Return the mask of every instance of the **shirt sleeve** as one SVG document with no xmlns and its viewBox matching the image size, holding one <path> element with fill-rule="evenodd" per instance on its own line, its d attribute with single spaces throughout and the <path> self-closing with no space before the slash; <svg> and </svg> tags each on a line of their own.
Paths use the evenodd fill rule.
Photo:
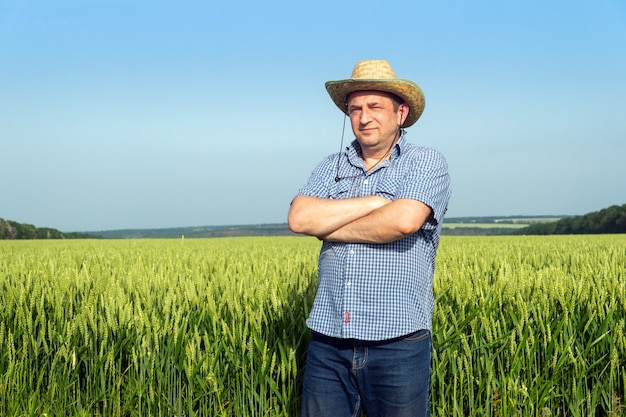
<svg viewBox="0 0 626 417">
<path fill-rule="evenodd" d="M 451 192 L 450 181 L 447 162 L 442 154 L 435 150 L 430 148 L 419 148 L 411 151 L 413 154 L 408 167 L 397 194 L 397 198 L 408 198 L 418 200 L 430 207 L 433 211 L 433 217 L 437 223 L 441 223 L 446 212 Z"/>
<path fill-rule="evenodd" d="M 310 175 L 305 185 L 300 188 L 297 195 L 301 195 L 320 198 L 329 198 L 331 194 L 330 191 L 330 183 L 334 178 L 335 174 L 333 168 L 336 167 L 337 155 L 330 155 L 321 161 L 314 169 Z"/>
</svg>

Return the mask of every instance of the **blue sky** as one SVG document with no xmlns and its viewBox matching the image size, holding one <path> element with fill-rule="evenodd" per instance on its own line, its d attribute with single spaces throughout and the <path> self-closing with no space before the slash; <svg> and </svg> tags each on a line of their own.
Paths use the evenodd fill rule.
<svg viewBox="0 0 626 417">
<path fill-rule="evenodd" d="M 416 81 L 426 94 L 426 110 L 417 124 L 408 129 L 408 140 L 440 149 L 448 160 L 454 189 L 447 216 L 583 214 L 626 201 L 626 3 L 620 0 L 578 1 L 424 1 L 384 2 L 341 0 L 240 2 L 115 0 L 2 0 L 0 6 L 0 218 L 71 231 L 285 222 L 290 200 L 321 158 L 338 150 L 343 119 L 324 89 L 324 81 L 348 78 L 356 61 L 364 59 L 388 59 L 398 76 Z"/>
</svg>

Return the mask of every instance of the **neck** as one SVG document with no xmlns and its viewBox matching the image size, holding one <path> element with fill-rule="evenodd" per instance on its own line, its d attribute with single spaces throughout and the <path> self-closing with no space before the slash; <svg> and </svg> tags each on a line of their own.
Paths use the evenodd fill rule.
<svg viewBox="0 0 626 417">
<path fill-rule="evenodd" d="M 390 158 L 392 150 L 394 146 L 398 141 L 401 136 L 401 134 L 399 130 L 391 144 L 385 151 L 385 153 L 380 156 L 380 152 L 376 153 L 371 156 L 366 156 L 364 151 L 362 156 L 364 161 L 365 166 L 368 172 L 372 170 L 382 162 L 385 160 Z"/>
</svg>

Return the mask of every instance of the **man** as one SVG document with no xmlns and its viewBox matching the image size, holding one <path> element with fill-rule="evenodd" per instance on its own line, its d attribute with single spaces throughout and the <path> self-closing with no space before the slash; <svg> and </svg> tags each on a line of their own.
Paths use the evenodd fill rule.
<svg viewBox="0 0 626 417">
<path fill-rule="evenodd" d="M 289 228 L 295 232 L 318 237 L 323 242 L 319 258 L 319 280 L 317 293 L 307 324 L 312 331 L 304 376 L 301 409 L 302 417 L 341 417 L 358 416 L 362 408 L 371 416 L 428 416 L 430 411 L 429 387 L 432 350 L 431 335 L 433 304 L 432 281 L 442 222 L 450 195 L 450 182 L 445 159 L 435 150 L 406 142 L 404 128 L 416 123 L 424 108 L 424 95 L 413 81 L 397 78 L 386 60 L 358 61 L 350 79 L 326 82 L 326 88 L 335 104 L 349 117 L 356 138 L 346 150 L 325 158 L 314 170 L 307 183 L 293 200 L 288 215 Z"/>
</svg>

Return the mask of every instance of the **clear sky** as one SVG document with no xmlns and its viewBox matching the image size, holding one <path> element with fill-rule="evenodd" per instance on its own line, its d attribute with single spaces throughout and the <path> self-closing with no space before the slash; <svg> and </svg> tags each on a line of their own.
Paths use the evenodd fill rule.
<svg viewBox="0 0 626 417">
<path fill-rule="evenodd" d="M 387 59 L 399 77 L 413 79 L 426 95 L 426 110 L 417 124 L 408 129 L 408 140 L 439 149 L 447 157 L 454 187 L 447 216 L 578 215 L 626 202 L 626 4 L 623 0 L 425 1 L 316 0 L 312 1 L 4 0 L 0 2 L 0 218 L 68 232 L 285 222 L 290 200 L 322 157 L 339 150 L 343 118 L 324 90 L 324 82 L 349 77 L 356 60 Z"/>
</svg>

